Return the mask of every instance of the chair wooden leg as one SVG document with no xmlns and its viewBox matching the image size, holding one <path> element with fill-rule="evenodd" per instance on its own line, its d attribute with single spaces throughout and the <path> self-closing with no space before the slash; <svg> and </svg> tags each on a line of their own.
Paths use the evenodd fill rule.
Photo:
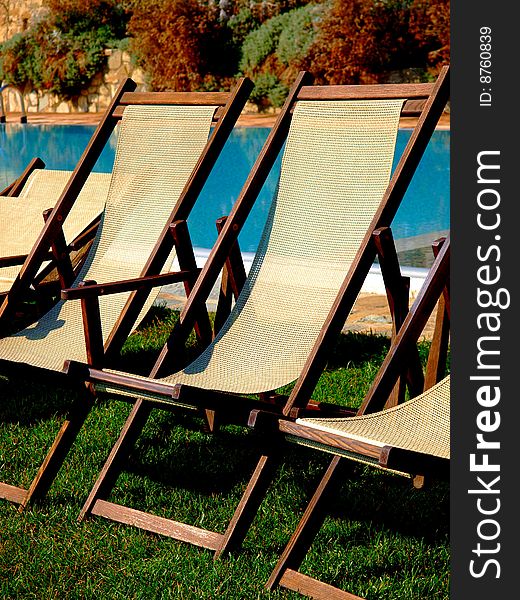
<svg viewBox="0 0 520 600">
<path fill-rule="evenodd" d="M 409 310 L 409 278 L 402 276 L 392 233 L 390 228 L 384 227 L 373 231 L 373 239 L 378 255 L 390 311 L 392 319 L 392 340 L 395 338 Z M 386 403 L 385 408 L 395 406 L 404 400 L 406 382 L 416 394 L 422 391 L 424 382 L 422 369 L 417 349 L 414 348 L 408 362 L 410 366 L 398 379 Z"/>
<path fill-rule="evenodd" d="M 104 500 L 108 497 L 115 484 L 120 473 L 123 467 L 124 462 L 142 431 L 151 412 L 151 408 L 150 404 L 138 399 L 133 406 L 131 411 L 116 443 L 113 447 L 78 517 L 78 521 L 82 521 L 91 514 L 95 506 L 96 502 Z"/>
<path fill-rule="evenodd" d="M 450 332 L 449 289 L 449 281 L 438 302 L 434 332 L 426 369 L 424 389 L 428 389 L 443 378 L 445 374 Z M 432 244 L 433 253 L 436 259 L 445 240 L 442 238 Z"/>
<path fill-rule="evenodd" d="M 279 585 L 298 591 L 300 579 L 306 581 L 306 587 L 314 585 L 316 590 L 321 584 L 313 579 L 298 573 L 298 569 L 310 547 L 324 520 L 326 513 L 325 509 L 328 500 L 336 489 L 340 479 L 340 456 L 334 456 L 311 500 L 308 505 L 303 516 L 271 575 L 266 585 L 270 590 Z M 334 589 L 330 586 L 326 587 Z"/>
<path fill-rule="evenodd" d="M 44 497 L 48 491 L 75 440 L 91 409 L 94 401 L 94 396 L 88 389 L 85 394 L 81 394 L 72 407 L 67 419 L 62 425 L 44 461 L 40 467 L 36 476 L 32 482 L 24 498 L 20 503 L 19 510 L 22 511 L 30 504 Z"/>
<path fill-rule="evenodd" d="M 208 433 L 216 433 L 219 429 L 219 420 L 217 411 L 209 409 L 203 409 L 201 412 L 204 423 L 204 431 Z"/>
<path fill-rule="evenodd" d="M 214 558 L 218 559 L 221 555 L 232 551 L 240 546 L 243 540 L 274 477 L 280 462 L 281 456 L 279 451 L 275 450 L 272 454 L 262 456 L 259 461 L 223 537 L 222 543 L 215 553 Z"/>
<path fill-rule="evenodd" d="M 449 339 L 449 321 L 446 310 L 444 297 L 442 295 L 438 304 L 434 332 L 426 369 L 424 389 L 428 389 L 443 378 L 445 376 Z"/>
</svg>

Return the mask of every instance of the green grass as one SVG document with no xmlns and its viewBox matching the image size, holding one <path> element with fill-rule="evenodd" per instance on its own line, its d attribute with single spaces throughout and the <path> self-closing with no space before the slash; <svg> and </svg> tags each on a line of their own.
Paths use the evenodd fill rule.
<svg viewBox="0 0 520 600">
<path fill-rule="evenodd" d="M 77 524 L 76 517 L 130 409 L 126 403 L 107 399 L 94 407 L 73 449 L 46 499 L 19 515 L 15 506 L 0 500 L 0 599 L 147 599 L 158 598 L 201 599 L 220 598 L 239 599 L 296 598 L 300 595 L 280 589 L 269 593 L 263 588 L 330 457 L 306 448 L 291 447 L 261 507 L 241 551 L 214 563 L 210 551 L 97 518 Z M 449 595 L 448 485 L 438 483 L 423 491 L 414 490 L 406 480 L 356 465 L 334 501 L 329 515 L 302 567 L 304 572 L 370 599 L 447 599 Z M 137 508 L 223 532 L 259 455 L 261 439 L 253 432 L 230 425 L 214 436 L 203 432 L 201 420 L 191 414 L 154 411 L 111 498 Z M 0 375 L 0 480 L 27 487 L 46 452 L 75 394 L 35 378 Z M 388 348 L 386 337 L 351 333 L 339 338 L 328 365 L 313 397 L 358 405 Z M 177 317 L 162 309 L 140 327 L 124 348 L 124 361 L 136 371 L 146 372 Z"/>
</svg>

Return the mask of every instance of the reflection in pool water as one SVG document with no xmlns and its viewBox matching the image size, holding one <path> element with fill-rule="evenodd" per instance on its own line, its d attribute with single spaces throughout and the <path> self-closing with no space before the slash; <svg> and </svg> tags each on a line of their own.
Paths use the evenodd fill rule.
<svg viewBox="0 0 520 600">
<path fill-rule="evenodd" d="M 450 131 L 439 130 L 435 132 L 395 219 L 393 227 L 394 235 L 400 246 L 407 249 L 407 263 L 421 266 L 421 252 L 416 249 L 426 247 L 430 241 L 449 228 L 449 155 Z M 196 205 L 189 220 L 190 231 L 194 245 L 201 248 L 211 248 L 216 238 L 215 220 L 228 214 L 269 132 L 269 128 L 235 128 L 217 164 L 204 189 L 202 198 Z M 55 125 L 23 125 L 9 124 L 0 126 L 0 190 L 20 174 L 31 158 L 39 155 L 50 169 L 73 169 L 94 130 L 93 126 Z M 271 199 L 275 189 L 280 166 L 280 157 L 273 171 L 267 180 L 239 239 L 243 251 L 254 252 L 256 248 Z M 115 149 L 114 135 L 98 160 L 94 170 L 108 173 L 112 167 Z M 397 141 L 396 162 L 411 134 L 411 130 L 400 130 Z"/>
</svg>

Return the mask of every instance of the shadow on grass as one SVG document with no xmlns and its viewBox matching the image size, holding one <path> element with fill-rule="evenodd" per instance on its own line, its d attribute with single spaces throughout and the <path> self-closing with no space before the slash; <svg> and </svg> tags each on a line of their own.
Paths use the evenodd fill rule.
<svg viewBox="0 0 520 600">
<path fill-rule="evenodd" d="M 0 395 L 2 399 L 0 406 L 0 421 L 6 423 L 16 423 L 25 426 L 56 416 L 65 416 L 75 399 L 84 391 L 58 383 L 57 378 L 42 376 L 40 372 L 29 367 L 25 372 L 20 371 L 16 373 L 12 372 L 5 376 L 0 376 Z"/>
<path fill-rule="evenodd" d="M 263 440 L 254 432 L 237 427 L 225 427 L 215 434 L 202 432 L 203 423 L 201 419 L 179 415 L 165 414 L 160 416 L 155 415 L 154 423 L 148 425 L 133 450 L 125 469 L 127 473 L 167 486 L 179 487 L 192 492 L 210 495 L 228 491 L 249 476 L 252 472 L 260 453 Z"/>
<path fill-rule="evenodd" d="M 382 362 L 390 346 L 390 341 L 387 336 L 379 334 L 371 334 L 355 332 L 348 332 L 337 336 L 330 350 L 327 363 L 329 369 L 351 366 L 359 367 L 368 362 Z"/>
</svg>

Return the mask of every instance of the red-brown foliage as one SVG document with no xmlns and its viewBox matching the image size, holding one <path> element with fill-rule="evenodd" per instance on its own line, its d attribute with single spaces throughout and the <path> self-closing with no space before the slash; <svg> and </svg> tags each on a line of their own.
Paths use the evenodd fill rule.
<svg viewBox="0 0 520 600">
<path fill-rule="evenodd" d="M 207 7 L 203 7 L 197 0 L 159 0 L 159 1 L 140 3 L 134 10 L 128 26 L 128 31 L 132 38 L 132 46 L 150 75 L 153 88 L 157 90 L 171 89 L 182 90 L 196 89 L 200 87 L 207 71 L 208 54 L 206 45 L 212 36 L 212 20 Z M 219 25 L 214 21 L 215 26 Z"/>
<path fill-rule="evenodd" d="M 427 55 L 431 50 L 431 38 L 437 34 L 429 30 L 424 34 L 429 42 L 419 42 L 420 31 L 426 21 L 430 26 L 435 9 L 428 9 L 422 5 L 446 3 L 446 0 L 438 0 L 432 3 L 427 0 L 416 0 L 412 5 L 402 0 L 334 0 L 330 13 L 322 22 L 318 36 L 310 50 L 304 66 L 313 72 L 319 81 L 335 84 L 344 83 L 366 83 L 384 80 L 390 71 L 413 67 L 426 67 Z M 421 4 L 418 18 L 414 20 L 415 28 L 413 33 L 410 29 L 414 4 Z"/>
<path fill-rule="evenodd" d="M 450 4 L 449 0 L 414 0 L 411 6 L 410 23 L 410 32 L 415 38 L 419 47 L 427 53 L 427 59 L 431 72 L 436 73 L 443 64 L 448 64 L 450 60 Z"/>
</svg>

